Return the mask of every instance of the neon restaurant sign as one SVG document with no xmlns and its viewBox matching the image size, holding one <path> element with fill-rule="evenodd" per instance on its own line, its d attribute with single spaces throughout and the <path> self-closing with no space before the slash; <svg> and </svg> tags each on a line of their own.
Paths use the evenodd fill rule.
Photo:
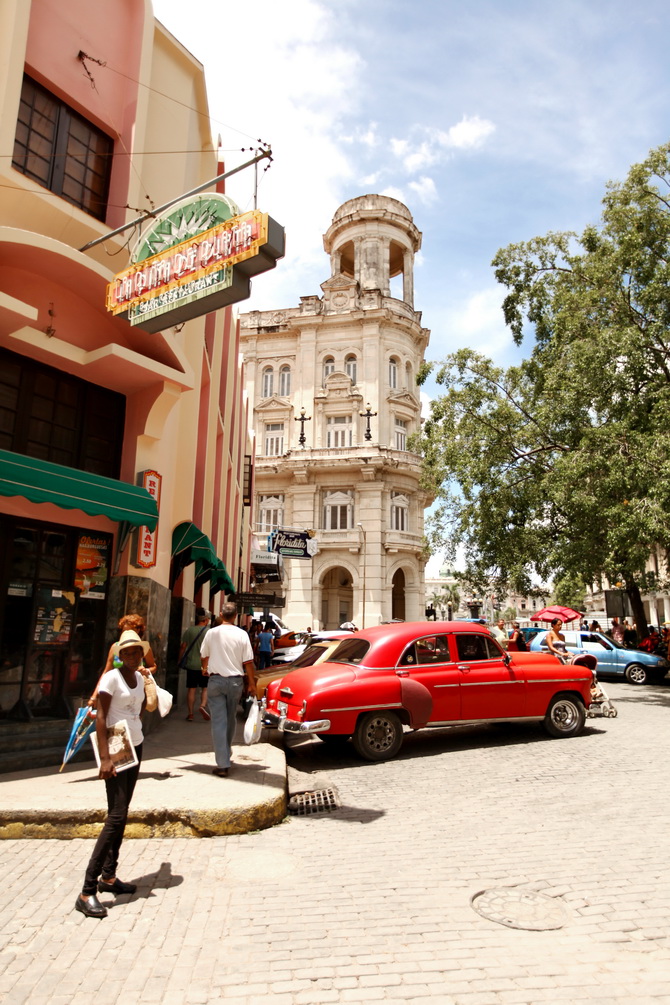
<svg viewBox="0 0 670 1005">
<path fill-rule="evenodd" d="M 156 332 L 249 297 L 251 277 L 272 269 L 285 252 L 285 230 L 269 216 L 257 210 L 242 214 L 234 202 L 222 194 L 205 194 L 179 203 L 158 219 L 139 240 L 132 253 L 130 266 L 118 274 L 107 288 L 107 309 L 113 314 L 127 319 L 129 323 L 149 332 Z"/>
</svg>

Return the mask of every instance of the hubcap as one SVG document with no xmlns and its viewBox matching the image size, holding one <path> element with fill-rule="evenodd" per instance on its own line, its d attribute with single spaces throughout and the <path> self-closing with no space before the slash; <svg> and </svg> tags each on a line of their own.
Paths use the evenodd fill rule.
<svg viewBox="0 0 670 1005">
<path fill-rule="evenodd" d="M 573 704 L 568 702 L 562 702 L 554 706 L 552 714 L 552 718 L 557 727 L 564 729 L 570 729 L 577 721 L 577 715 L 576 710 Z"/>
<path fill-rule="evenodd" d="M 630 672 L 630 678 L 634 681 L 638 683 L 644 681 L 645 677 L 645 671 L 638 667 L 633 667 Z"/>
<path fill-rule="evenodd" d="M 376 718 L 370 722 L 366 731 L 366 737 L 368 745 L 372 750 L 379 751 L 387 750 L 392 745 L 394 737 L 394 732 L 387 719 L 382 718 Z"/>
</svg>

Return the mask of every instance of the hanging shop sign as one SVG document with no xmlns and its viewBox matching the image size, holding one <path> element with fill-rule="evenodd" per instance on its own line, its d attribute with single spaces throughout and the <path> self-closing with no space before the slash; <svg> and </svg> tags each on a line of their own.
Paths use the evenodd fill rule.
<svg viewBox="0 0 670 1005">
<path fill-rule="evenodd" d="M 139 527 L 137 537 L 137 548 L 135 566 L 142 568 L 150 568 L 156 566 L 157 554 L 157 546 L 158 524 L 153 532 L 146 526 Z M 162 477 L 158 472 L 151 470 L 146 470 L 140 473 L 138 480 L 139 485 L 145 488 L 155 500 L 160 512 L 160 498 L 162 482 Z"/>
<path fill-rule="evenodd" d="M 310 559 L 318 552 L 318 544 L 311 531 L 299 532 L 293 532 L 281 530 L 276 530 L 270 536 L 270 549 L 287 558 Z"/>
<path fill-rule="evenodd" d="M 105 599 L 107 588 L 112 540 L 110 536 L 86 532 L 82 532 L 79 536 L 77 546 L 74 586 L 80 590 L 80 598 L 89 599 Z"/>
<path fill-rule="evenodd" d="M 130 324 L 151 332 L 156 332 L 249 297 L 251 277 L 272 269 L 285 252 L 285 230 L 268 215 L 256 210 L 242 214 L 234 202 L 223 194 L 205 194 L 179 203 L 158 219 L 136 245 L 131 256 L 131 265 L 117 275 L 107 288 L 107 310 L 126 319 Z"/>
</svg>

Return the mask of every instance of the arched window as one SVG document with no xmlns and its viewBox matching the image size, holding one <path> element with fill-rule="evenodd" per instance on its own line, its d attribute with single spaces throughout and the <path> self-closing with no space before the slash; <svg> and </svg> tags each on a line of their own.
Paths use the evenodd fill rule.
<svg viewBox="0 0 670 1005">
<path fill-rule="evenodd" d="M 273 394 L 273 379 L 274 375 L 272 367 L 267 367 L 263 370 L 262 377 L 262 398 L 270 398 Z"/>
<path fill-rule="evenodd" d="M 279 396 L 288 397 L 291 392 L 291 369 L 287 364 L 281 367 L 279 374 Z"/>
<path fill-rule="evenodd" d="M 352 383 L 356 385 L 357 379 L 357 359 L 355 355 L 351 354 L 345 358 L 345 372 L 350 378 Z"/>
<path fill-rule="evenodd" d="M 409 527 L 409 500 L 407 496 L 400 493 L 392 493 L 391 500 L 391 509 L 390 518 L 392 530 L 401 531 L 408 531 Z"/>
<path fill-rule="evenodd" d="M 324 494 L 323 511 L 323 529 L 328 530 L 343 530 L 353 527 L 353 504 L 351 494 L 343 492 L 331 492 Z"/>
<path fill-rule="evenodd" d="M 398 360 L 394 357 L 390 357 L 389 362 L 389 387 L 392 389 L 397 389 L 398 385 Z"/>
<path fill-rule="evenodd" d="M 323 362 L 323 383 L 329 375 L 329 374 L 333 373 L 335 368 L 335 362 L 333 356 L 327 356 Z"/>
</svg>

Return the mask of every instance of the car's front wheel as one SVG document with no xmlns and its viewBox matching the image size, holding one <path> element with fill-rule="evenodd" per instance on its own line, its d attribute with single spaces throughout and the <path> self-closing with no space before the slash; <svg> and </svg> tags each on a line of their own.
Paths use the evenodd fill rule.
<svg viewBox="0 0 670 1005">
<path fill-rule="evenodd" d="M 584 726 L 585 718 L 585 709 L 581 701 L 569 696 L 558 696 L 553 699 L 543 722 L 544 727 L 548 734 L 554 737 L 568 737 L 578 735 Z"/>
<path fill-rule="evenodd" d="M 625 672 L 626 679 L 629 683 L 637 685 L 643 685 L 649 682 L 649 675 L 647 670 L 643 665 L 632 663 L 626 667 Z"/>
<path fill-rule="evenodd" d="M 375 761 L 381 761 L 391 758 L 397 754 L 401 746 L 403 738 L 403 731 L 401 722 L 397 715 L 391 712 L 369 712 L 360 718 L 353 736 L 353 745 L 358 754 L 366 760 Z"/>
</svg>

